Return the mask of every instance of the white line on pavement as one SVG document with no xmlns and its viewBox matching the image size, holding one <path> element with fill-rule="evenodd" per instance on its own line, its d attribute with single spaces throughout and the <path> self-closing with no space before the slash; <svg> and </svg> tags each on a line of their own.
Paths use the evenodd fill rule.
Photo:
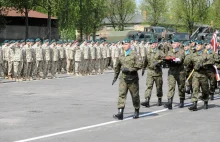
<svg viewBox="0 0 220 142">
<path fill-rule="evenodd" d="M 65 131 L 63 131 L 55 133 L 44 135 L 36 137 L 26 139 L 22 140 L 14 141 L 17 142 L 27 142 L 36 140 L 46 138 L 60 135 L 70 133 L 84 130 L 89 129 L 90 129 L 103 126 L 116 123 L 121 122 L 128 120 L 134 119 L 131 117 L 127 117 L 129 118 L 126 118 L 122 121 L 114 120 L 116 121 L 111 121 L 103 123 L 93 125 L 79 128 L 69 130 Z M 167 109 L 164 109 L 156 111 L 143 114 L 139 115 L 139 117 L 144 117 L 159 113 L 164 112 L 169 110 Z M 184 104 L 184 106 L 189 106 L 193 104 L 191 103 L 188 103 Z M 215 97 L 215 99 L 220 99 L 220 97 Z M 173 107 L 173 109 L 177 109 L 179 107 Z M 204 101 L 202 101 L 197 102 L 200 103 Z"/>
</svg>

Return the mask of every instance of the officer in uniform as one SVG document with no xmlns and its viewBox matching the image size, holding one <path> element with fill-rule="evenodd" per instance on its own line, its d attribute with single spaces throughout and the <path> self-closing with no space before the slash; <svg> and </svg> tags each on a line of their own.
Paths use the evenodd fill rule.
<svg viewBox="0 0 220 142">
<path fill-rule="evenodd" d="M 124 55 L 120 55 L 119 60 L 116 61 L 115 69 L 115 73 L 113 83 L 114 84 L 118 77 L 121 69 L 122 72 L 120 76 L 119 92 L 118 103 L 118 114 L 113 115 L 114 118 L 121 120 L 123 120 L 123 112 L 125 107 L 125 103 L 128 90 L 130 91 L 132 97 L 133 105 L 135 109 L 135 112 L 133 117 L 134 119 L 139 118 L 140 96 L 139 98 L 139 80 L 138 73 L 137 71 L 142 68 L 142 65 L 141 58 L 137 56 L 136 51 L 132 50 L 131 47 L 130 41 L 129 39 L 125 39 L 123 42 Z"/>
<path fill-rule="evenodd" d="M 193 111 L 197 111 L 197 104 L 199 92 L 200 86 L 202 90 L 202 96 L 199 98 L 202 99 L 204 102 L 204 109 L 208 109 L 209 90 L 209 87 L 207 73 L 206 67 L 208 59 L 207 58 L 207 54 L 208 53 L 204 52 L 204 48 L 202 43 L 201 41 L 197 41 L 196 52 L 192 54 L 191 58 L 187 58 L 184 62 L 185 65 L 192 64 L 194 69 L 193 77 L 192 80 L 192 84 L 193 92 L 191 100 L 193 103 L 193 104 L 190 108 L 189 106 L 189 110 Z"/>
<path fill-rule="evenodd" d="M 147 82 L 146 80 L 147 86 L 147 88 L 145 92 L 145 97 L 146 101 L 141 103 L 142 106 L 150 107 L 150 104 L 149 104 L 153 87 L 154 82 L 156 83 L 158 102 L 158 104 L 156 105 L 161 106 L 162 104 L 162 98 L 163 94 L 162 89 L 163 82 L 162 75 L 162 68 L 161 68 L 164 55 L 162 51 L 158 49 L 158 44 L 156 40 L 152 40 L 151 43 L 151 51 L 147 53 L 147 55 L 145 58 L 143 67 L 142 71 L 142 75 L 143 77 L 146 67 L 148 67 L 147 78 Z"/>
<path fill-rule="evenodd" d="M 180 49 L 180 44 L 176 38 L 173 42 L 172 47 L 174 48 L 170 51 L 168 51 L 168 57 L 171 57 L 172 59 L 169 63 L 168 80 L 169 89 L 168 96 L 168 103 L 164 104 L 164 107 L 170 109 L 172 109 L 172 103 L 175 91 L 175 88 L 177 82 L 178 88 L 179 93 L 180 101 L 179 107 L 182 108 L 184 107 L 185 93 L 185 74 L 184 67 L 183 63 L 185 58 L 184 51 L 185 50 Z"/>
</svg>

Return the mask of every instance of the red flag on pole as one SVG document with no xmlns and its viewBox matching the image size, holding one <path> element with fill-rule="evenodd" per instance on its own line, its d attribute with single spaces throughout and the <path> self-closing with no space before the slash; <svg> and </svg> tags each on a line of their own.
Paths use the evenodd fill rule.
<svg viewBox="0 0 220 142">
<path fill-rule="evenodd" d="M 213 49 L 216 53 L 218 49 L 217 42 L 217 36 L 216 32 L 217 32 L 216 30 L 213 34 L 213 36 L 211 40 L 211 44 L 213 47 Z"/>
</svg>

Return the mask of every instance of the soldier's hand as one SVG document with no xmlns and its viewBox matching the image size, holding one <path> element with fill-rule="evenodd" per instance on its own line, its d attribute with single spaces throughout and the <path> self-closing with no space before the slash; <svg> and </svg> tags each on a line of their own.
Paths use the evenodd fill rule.
<svg viewBox="0 0 220 142">
<path fill-rule="evenodd" d="M 144 67 L 142 70 L 142 77 L 144 75 L 145 71 Z"/>
</svg>

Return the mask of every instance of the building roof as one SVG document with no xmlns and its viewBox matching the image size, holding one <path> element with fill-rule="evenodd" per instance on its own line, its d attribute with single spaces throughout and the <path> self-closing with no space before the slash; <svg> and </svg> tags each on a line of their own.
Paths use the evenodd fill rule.
<svg viewBox="0 0 220 142">
<path fill-rule="evenodd" d="M 8 17 L 25 17 L 25 14 L 24 13 L 20 13 L 20 12 L 14 9 L 11 8 L 6 10 L 8 11 L 4 13 L 7 13 L 5 15 Z M 47 19 L 48 18 L 48 14 L 47 16 L 46 14 L 31 10 L 30 10 L 28 14 L 28 17 L 31 18 L 38 18 Z M 58 18 L 52 17 L 50 18 L 52 19 L 56 19 Z"/>
</svg>

